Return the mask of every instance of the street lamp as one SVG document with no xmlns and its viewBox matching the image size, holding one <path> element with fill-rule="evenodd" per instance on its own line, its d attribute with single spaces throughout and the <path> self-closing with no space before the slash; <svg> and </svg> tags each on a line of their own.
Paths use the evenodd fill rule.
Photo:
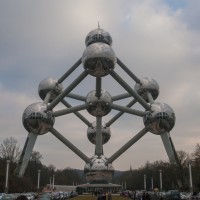
<svg viewBox="0 0 200 200">
<path fill-rule="evenodd" d="M 6 176 L 5 189 L 5 193 L 8 193 L 8 186 L 9 172 L 9 168 L 10 160 L 7 160 L 6 163 L 7 164 L 6 167 Z"/>
<path fill-rule="evenodd" d="M 52 183 L 53 187 L 52 185 L 54 191 L 55 181 L 55 175 L 53 175 L 53 179 Z"/>
<path fill-rule="evenodd" d="M 193 192 L 193 188 L 192 177 L 191 162 L 190 160 L 188 164 L 189 166 L 189 170 L 190 184 L 190 191 Z"/>
<path fill-rule="evenodd" d="M 151 177 L 151 186 L 152 192 L 154 187 L 153 184 L 153 177 Z"/>
<path fill-rule="evenodd" d="M 52 186 L 51 185 L 51 176 L 50 179 L 50 191 Z"/>
<path fill-rule="evenodd" d="M 146 192 L 146 175 L 144 175 L 144 189 Z"/>
<path fill-rule="evenodd" d="M 160 191 L 162 191 L 162 170 L 159 170 L 160 174 Z"/>
<path fill-rule="evenodd" d="M 39 191 L 40 185 L 40 176 L 41 170 L 38 170 L 38 183 L 37 188 Z"/>
</svg>

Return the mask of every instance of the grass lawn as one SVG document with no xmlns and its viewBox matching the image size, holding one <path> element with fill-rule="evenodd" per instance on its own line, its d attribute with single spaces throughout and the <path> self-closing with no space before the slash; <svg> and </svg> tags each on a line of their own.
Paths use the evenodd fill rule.
<svg viewBox="0 0 200 200">
<path fill-rule="evenodd" d="M 96 200 L 97 198 L 97 197 L 90 195 L 81 195 L 83 196 L 78 196 L 71 199 L 73 200 Z M 112 200 L 126 200 L 130 199 L 130 198 L 117 195 L 112 195 Z"/>
</svg>

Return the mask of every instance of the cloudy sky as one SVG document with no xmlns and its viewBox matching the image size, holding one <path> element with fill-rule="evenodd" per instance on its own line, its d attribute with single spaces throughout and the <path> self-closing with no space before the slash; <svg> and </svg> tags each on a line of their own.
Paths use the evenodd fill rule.
<svg viewBox="0 0 200 200">
<path fill-rule="evenodd" d="M 170 134 L 173 140 L 176 150 L 182 150 L 192 154 L 196 144 L 200 142 L 200 123 L 199 119 L 200 103 L 200 86 L 199 82 L 200 68 L 200 1 L 196 0 L 108 0 L 67 0 L 45 0 L 41 1 L 37 0 L 32 1 L 20 0 L 15 1 L 7 0 L 1 0 L 0 5 L 0 128 L 0 142 L 11 136 L 17 139 L 21 149 L 27 137 L 27 133 L 22 124 L 22 115 L 26 107 L 33 103 L 42 101 L 38 94 L 38 86 L 40 81 L 48 77 L 59 78 L 81 57 L 85 49 L 85 38 L 90 31 L 98 27 L 98 22 L 103 29 L 109 32 L 113 40 L 113 51 L 137 77 L 152 77 L 157 81 L 160 87 L 160 93 L 156 101 L 166 103 L 172 107 L 176 115 L 176 124 Z M 128 170 L 130 166 L 134 169 L 144 165 L 146 161 L 168 160 L 167 156 L 160 137 L 151 133 L 148 133 L 112 163 L 116 170 Z M 58 169 L 69 167 L 83 169 L 85 163 L 76 155 L 52 135 L 48 133 L 38 137 L 34 149 L 43 155 L 43 163 L 47 165 L 52 164 Z M 87 140 L 87 126 L 72 114 L 56 118 L 54 127 L 89 157 L 94 154 L 94 146 Z M 112 135 L 110 141 L 104 145 L 104 153 L 106 157 L 111 156 L 114 152 L 128 141 L 144 127 L 142 118 L 126 114 L 111 126 Z M 126 93 L 111 76 L 103 77 L 103 87 L 112 95 Z M 87 77 L 73 92 L 86 96 L 88 92 L 95 89 L 95 78 Z M 62 84 L 65 88 L 84 70 L 81 64 L 78 69 Z M 130 79 L 117 64 L 114 70 L 125 79 L 130 86 L 134 87 L 135 82 Z M 83 110 L 82 114 L 92 122 L 96 119 Z M 107 121 L 117 112 L 112 112 L 102 120 Z M 72 104 L 83 104 L 71 100 Z M 136 105 L 139 109 L 144 110 L 140 105 Z M 55 110 L 59 109 L 60 104 Z"/>
</svg>

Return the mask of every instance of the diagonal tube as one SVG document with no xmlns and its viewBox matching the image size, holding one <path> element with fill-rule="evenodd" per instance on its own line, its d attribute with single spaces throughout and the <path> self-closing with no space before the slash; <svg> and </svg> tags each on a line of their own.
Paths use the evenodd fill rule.
<svg viewBox="0 0 200 200">
<path fill-rule="evenodd" d="M 90 163 L 90 159 L 75 146 L 68 140 L 63 136 L 56 130 L 53 128 L 51 128 L 50 131 L 54 136 L 62 142 L 77 155 L 83 160 L 87 163 Z"/>
<path fill-rule="evenodd" d="M 71 93 L 70 92 L 67 96 L 66 94 L 67 97 L 78 100 L 83 101 L 87 100 L 86 99 L 86 97 L 79 95 Z"/>
<path fill-rule="evenodd" d="M 81 58 L 66 72 L 62 77 L 60 77 L 59 81 L 58 79 L 58 84 L 62 83 L 77 67 L 81 64 Z"/>
<path fill-rule="evenodd" d="M 88 72 L 87 71 L 83 71 L 83 73 L 78 77 L 59 95 L 51 102 L 49 106 L 47 106 L 47 111 L 52 110 L 62 99 L 76 87 L 88 74 Z"/>
<path fill-rule="evenodd" d="M 92 126 L 92 123 L 91 123 L 83 116 L 78 112 L 74 112 L 75 115 L 80 119 L 88 126 L 90 126 L 88 127 Z M 63 100 L 60 101 L 67 107 L 70 108 L 72 107 L 68 102 L 63 99 Z"/>
<path fill-rule="evenodd" d="M 112 97 L 112 101 L 122 100 L 123 99 L 131 97 L 132 96 L 128 93 L 124 93 L 126 94 L 117 95 Z"/>
<path fill-rule="evenodd" d="M 123 146 L 115 153 L 109 158 L 108 159 L 106 163 L 107 164 L 111 163 L 115 160 L 121 155 L 129 148 L 135 143 L 143 136 L 148 132 L 148 128 L 144 127 L 146 128 L 143 129 L 136 135 Z"/>
<path fill-rule="evenodd" d="M 124 112 L 135 115 L 142 117 L 145 115 L 145 112 L 133 109 L 123 106 L 111 103 L 110 105 L 112 109 L 118 110 Z"/>
<path fill-rule="evenodd" d="M 26 141 L 21 154 L 17 167 L 15 171 L 15 175 L 17 175 L 19 177 L 23 177 L 24 174 L 30 158 L 31 156 L 31 154 L 33 150 L 35 142 L 37 138 L 37 134 L 30 132 L 27 137 Z"/>
<path fill-rule="evenodd" d="M 88 108 L 88 104 L 82 104 L 84 105 L 80 105 L 65 109 L 53 112 L 53 115 L 56 117 L 61 116 L 67 114 L 68 114 L 79 111 L 83 110 Z"/>
<path fill-rule="evenodd" d="M 49 102 L 50 97 L 51 95 L 51 91 L 49 91 L 46 95 L 45 99 L 44 100 L 44 104 L 48 104 Z"/>
<path fill-rule="evenodd" d="M 176 164 L 177 164 L 176 155 L 176 151 L 174 151 L 174 150 L 171 138 L 169 133 L 168 132 L 164 132 L 166 133 L 161 134 L 161 138 L 163 143 L 169 159 L 171 163 Z"/>
<path fill-rule="evenodd" d="M 146 101 L 140 96 L 125 82 L 114 70 L 110 70 L 110 74 L 119 84 L 133 96 L 146 110 L 150 110 L 150 107 Z"/>
<path fill-rule="evenodd" d="M 149 101 L 150 104 L 153 104 L 154 102 L 154 100 L 150 92 L 147 92 L 147 97 Z"/>
<path fill-rule="evenodd" d="M 108 127 L 112 124 L 120 117 L 124 114 L 124 111 L 122 111 L 118 113 L 111 119 L 106 123 L 106 127 L 107 125 Z M 136 103 L 137 102 L 134 98 L 131 102 L 126 105 L 126 107 L 130 107 Z"/>
<path fill-rule="evenodd" d="M 117 58 L 117 64 L 131 77 L 136 83 L 140 83 L 140 79 L 135 76 L 132 72 L 133 71 L 131 71 L 123 64 L 119 58 Z"/>
</svg>

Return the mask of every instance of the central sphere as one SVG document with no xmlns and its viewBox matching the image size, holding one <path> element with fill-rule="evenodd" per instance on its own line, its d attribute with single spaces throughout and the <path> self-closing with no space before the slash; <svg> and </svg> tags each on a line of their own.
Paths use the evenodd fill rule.
<svg viewBox="0 0 200 200">
<path fill-rule="evenodd" d="M 34 103 L 28 106 L 25 110 L 22 117 L 23 124 L 25 128 L 28 132 L 32 132 L 36 134 L 41 135 L 47 133 L 51 127 L 53 127 L 55 120 L 55 119 L 51 111 L 46 112 L 47 105 L 43 103 L 39 102 L 38 103 Z"/>
<path fill-rule="evenodd" d="M 91 127 L 88 127 L 87 134 L 87 136 L 89 140 L 91 143 L 96 144 L 96 122 L 93 122 Z M 102 143 L 104 144 L 108 142 L 111 136 L 111 134 L 110 127 L 108 127 L 107 128 L 106 123 L 102 123 Z"/>
<path fill-rule="evenodd" d="M 149 131 L 155 134 L 159 135 L 163 133 L 171 131 L 175 124 L 175 114 L 171 107 L 168 105 L 164 103 L 160 103 L 158 102 L 151 105 L 151 111 L 146 113 L 146 114 L 143 119 L 144 123 L 145 126 L 149 128 Z"/>
<path fill-rule="evenodd" d="M 89 106 L 88 105 L 87 111 L 92 115 L 97 117 L 101 117 L 107 115 L 111 110 L 110 103 L 112 102 L 112 98 L 110 94 L 105 90 L 101 90 L 101 94 L 100 98 L 96 97 L 96 90 L 89 92 L 86 98 L 86 102 Z"/>
<path fill-rule="evenodd" d="M 111 182 L 114 173 L 114 169 L 112 165 L 113 164 L 110 164 L 106 165 L 107 159 L 104 155 L 99 156 L 95 155 L 90 159 L 91 161 L 91 163 L 87 163 L 84 168 L 84 172 L 85 176 L 87 182 L 92 183 L 107 183 Z"/>
</svg>

